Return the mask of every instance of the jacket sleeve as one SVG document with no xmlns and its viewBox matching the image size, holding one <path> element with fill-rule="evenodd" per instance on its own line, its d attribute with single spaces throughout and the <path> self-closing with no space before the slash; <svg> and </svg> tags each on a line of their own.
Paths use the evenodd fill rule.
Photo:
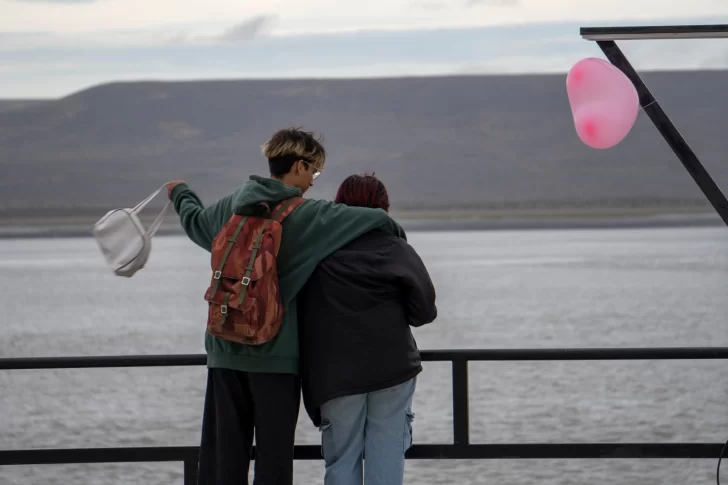
<svg viewBox="0 0 728 485">
<path fill-rule="evenodd" d="M 300 247 L 299 256 L 310 261 L 315 260 L 314 266 L 326 257 L 363 234 L 375 229 L 381 229 L 395 236 L 406 240 L 406 234 L 399 224 L 392 219 L 384 210 L 349 206 L 321 200 L 310 200 L 299 208 L 306 211 L 306 224 L 297 235 Z"/>
<path fill-rule="evenodd" d="M 172 190 L 171 198 L 176 211 L 179 215 L 181 224 L 188 237 L 195 243 L 207 251 L 211 251 L 213 241 L 225 222 L 232 214 L 232 193 L 206 208 L 195 192 L 191 190 L 187 184 L 180 184 Z"/>
<path fill-rule="evenodd" d="M 398 250 L 393 252 L 393 260 L 391 264 L 394 265 L 396 275 L 402 287 L 405 302 L 405 307 L 409 324 L 414 327 L 419 327 L 432 322 L 437 318 L 436 292 L 429 274 L 422 260 L 415 250 L 406 241 L 398 245 Z"/>
</svg>

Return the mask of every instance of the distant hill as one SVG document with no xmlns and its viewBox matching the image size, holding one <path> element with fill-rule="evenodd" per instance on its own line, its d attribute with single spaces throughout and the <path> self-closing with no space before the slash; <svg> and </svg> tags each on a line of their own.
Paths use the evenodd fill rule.
<svg viewBox="0 0 728 485">
<path fill-rule="evenodd" d="M 345 175 L 372 170 L 386 182 L 395 208 L 425 210 L 447 209 L 523 209 L 556 207 L 705 206 L 702 194 L 643 112 L 626 141 L 611 150 L 597 151 L 582 145 L 574 132 L 562 75 L 405 78 L 400 79 L 159 82 L 114 83 L 98 86 L 55 101 L 0 103 L 0 218 L 28 214 L 94 214 L 133 204 L 169 179 L 186 179 L 208 203 L 231 190 L 253 173 L 265 174 L 267 168 L 258 147 L 275 129 L 294 125 L 323 133 L 331 158 L 310 197 L 330 198 Z M 727 72 L 645 73 L 647 84 L 719 184 L 728 189 L 728 154 Z"/>
<path fill-rule="evenodd" d="M 0 100 L 0 113 L 5 112 L 23 110 L 27 108 L 32 106 L 36 106 L 40 104 L 49 102 L 45 100 Z"/>
</svg>

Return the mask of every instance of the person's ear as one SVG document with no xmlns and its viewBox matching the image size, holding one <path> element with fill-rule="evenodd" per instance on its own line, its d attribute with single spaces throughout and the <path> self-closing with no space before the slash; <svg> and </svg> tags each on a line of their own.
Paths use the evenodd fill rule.
<svg viewBox="0 0 728 485">
<path fill-rule="evenodd" d="M 304 164 L 302 160 L 297 160 L 294 164 L 294 173 L 295 175 L 299 175 L 303 172 L 304 168 L 303 166 Z"/>
</svg>

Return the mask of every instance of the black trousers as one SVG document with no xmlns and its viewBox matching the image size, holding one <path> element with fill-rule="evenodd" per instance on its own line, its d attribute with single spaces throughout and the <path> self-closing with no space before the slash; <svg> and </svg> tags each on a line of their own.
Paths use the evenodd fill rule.
<svg viewBox="0 0 728 485">
<path fill-rule="evenodd" d="M 198 478 L 198 485 L 247 485 L 253 438 L 255 433 L 256 450 L 253 485 L 293 485 L 293 451 L 300 401 L 301 382 L 299 376 L 288 374 L 251 373 L 219 368 L 208 369 L 208 376 L 203 418 Z"/>
</svg>

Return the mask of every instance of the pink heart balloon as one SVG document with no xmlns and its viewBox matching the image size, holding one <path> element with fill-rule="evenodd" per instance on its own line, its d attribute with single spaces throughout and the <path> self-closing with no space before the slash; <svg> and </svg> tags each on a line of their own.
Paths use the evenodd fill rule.
<svg viewBox="0 0 728 485">
<path fill-rule="evenodd" d="M 597 58 L 586 58 L 575 64 L 569 72 L 566 81 L 567 92 L 577 134 L 584 143 L 592 148 L 603 149 L 613 147 L 624 139 L 635 123 L 639 110 L 639 98 L 635 87 L 623 72 L 608 62 Z"/>
</svg>

